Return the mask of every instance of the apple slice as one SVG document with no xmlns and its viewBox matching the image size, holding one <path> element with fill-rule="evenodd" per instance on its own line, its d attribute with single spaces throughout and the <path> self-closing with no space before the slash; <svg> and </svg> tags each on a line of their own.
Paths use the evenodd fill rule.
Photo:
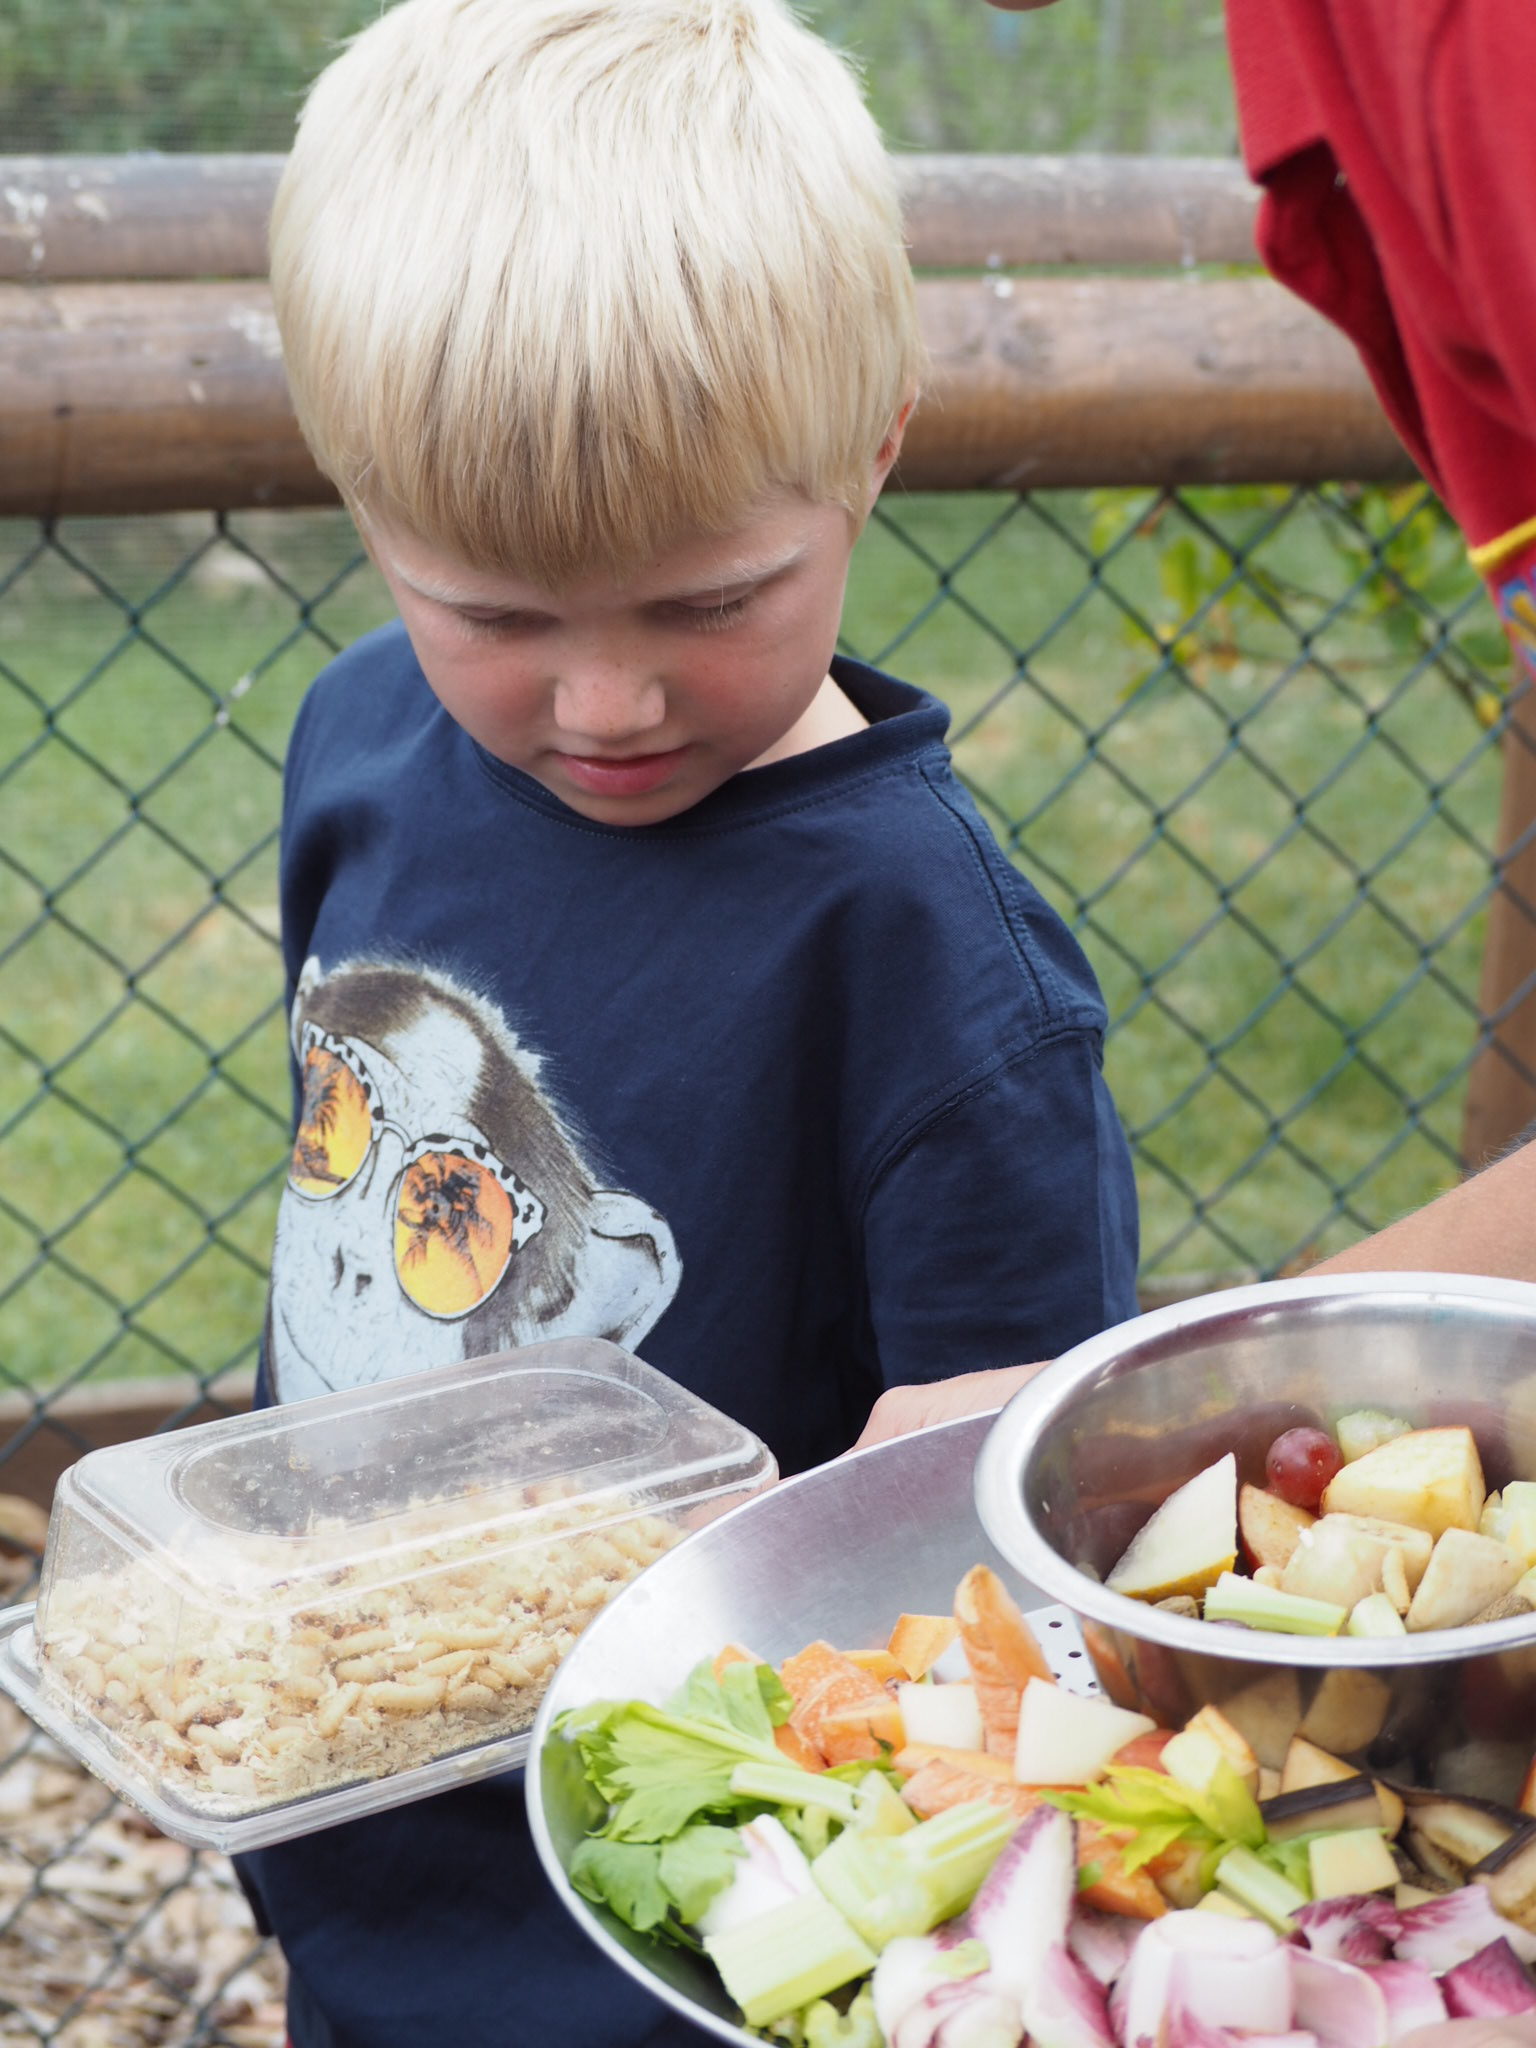
<svg viewBox="0 0 1536 2048">
<path fill-rule="evenodd" d="M 1439 1538 L 1405 1619 L 1409 1632 L 1458 1626 L 1470 1621 L 1514 1586 L 1526 1570 L 1524 1558 L 1504 1544 L 1460 1526 L 1448 1528 Z"/>
<path fill-rule="evenodd" d="M 1321 1503 L 1325 1515 L 1337 1512 L 1374 1516 L 1424 1529 L 1436 1537 L 1450 1527 L 1476 1532 L 1487 1492 L 1476 1444 L 1469 1428 L 1459 1425 L 1412 1431 L 1396 1437 L 1342 1467 L 1326 1489 Z"/>
<path fill-rule="evenodd" d="M 1251 1568 L 1274 1566 L 1283 1570 L 1290 1560 L 1302 1531 L 1312 1526 L 1316 1517 L 1307 1510 L 1293 1505 L 1259 1487 L 1246 1483 L 1240 1488 L 1238 1502 L 1238 1527 L 1242 1545 Z"/>
<path fill-rule="evenodd" d="M 1115 1754 L 1136 1737 L 1154 1732 L 1156 1724 L 1150 1717 L 1117 1707 L 1106 1700 L 1072 1694 L 1052 1683 L 1032 1678 L 1025 1685 L 1020 1706 L 1014 1776 L 1021 1785 L 1085 1785 L 1101 1775 Z"/>
<path fill-rule="evenodd" d="M 1106 1581 L 1108 1589 L 1149 1603 L 1180 1594 L 1200 1595 L 1235 1565 L 1237 1547 L 1237 1474 L 1235 1454 L 1229 1453 L 1169 1495 L 1134 1538 Z"/>
</svg>

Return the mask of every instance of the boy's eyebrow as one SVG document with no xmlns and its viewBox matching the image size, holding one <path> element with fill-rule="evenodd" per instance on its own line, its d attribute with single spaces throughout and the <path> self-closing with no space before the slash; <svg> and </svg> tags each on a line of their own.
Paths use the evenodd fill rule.
<svg viewBox="0 0 1536 2048">
<path fill-rule="evenodd" d="M 802 542 L 781 555 L 765 559 L 739 559 L 727 565 L 723 573 L 648 601 L 653 602 L 686 601 L 767 582 L 799 565 L 810 549 Z M 446 606 L 494 609 L 500 601 L 484 593 L 405 570 L 396 559 L 391 565 L 394 572 L 414 593 Z"/>
<path fill-rule="evenodd" d="M 740 559 L 727 565 L 724 573 L 709 578 L 695 585 L 669 593 L 669 600 L 687 600 L 768 582 L 799 565 L 810 551 L 808 544 L 798 543 L 784 554 L 766 559 Z"/>
</svg>

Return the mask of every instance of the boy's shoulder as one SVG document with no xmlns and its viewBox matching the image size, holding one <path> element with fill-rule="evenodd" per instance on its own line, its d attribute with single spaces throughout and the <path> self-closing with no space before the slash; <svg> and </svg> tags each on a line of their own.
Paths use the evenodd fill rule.
<svg viewBox="0 0 1536 2048">
<path fill-rule="evenodd" d="M 1022 997 L 1038 1032 L 1064 1027 L 1104 1028 L 1103 1002 L 1092 970 L 1063 918 L 1005 852 L 955 767 L 944 737 L 949 711 L 925 692 L 853 663 L 838 662 L 833 673 L 861 710 L 884 713 L 871 738 L 890 741 L 891 774 L 873 774 L 849 789 L 838 824 L 846 852 L 842 886 L 856 905 L 855 919 L 893 957 L 922 963 L 923 979 L 983 998 L 989 987 L 1002 1001 Z M 897 724 L 911 727 L 903 742 L 897 742 Z"/>
</svg>

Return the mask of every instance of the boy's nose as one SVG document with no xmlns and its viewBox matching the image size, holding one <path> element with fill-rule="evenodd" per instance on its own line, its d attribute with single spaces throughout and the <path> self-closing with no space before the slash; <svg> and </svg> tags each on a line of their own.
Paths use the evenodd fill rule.
<svg viewBox="0 0 1536 2048">
<path fill-rule="evenodd" d="M 591 661 L 571 663 L 555 682 L 554 718 L 561 733 L 571 738 L 610 744 L 652 732 L 661 726 L 666 716 L 666 694 L 660 681 L 619 663 Z"/>
</svg>

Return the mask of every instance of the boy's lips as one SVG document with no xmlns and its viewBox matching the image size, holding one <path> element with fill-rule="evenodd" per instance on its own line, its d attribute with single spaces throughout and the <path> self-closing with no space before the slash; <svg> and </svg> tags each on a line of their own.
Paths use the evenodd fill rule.
<svg viewBox="0 0 1536 2048">
<path fill-rule="evenodd" d="M 591 794 L 612 797 L 638 796 L 650 793 L 668 780 L 682 761 L 688 750 L 685 745 L 665 751 L 617 757 L 591 756 L 561 753 L 559 758 L 565 773 L 574 784 Z"/>
</svg>

